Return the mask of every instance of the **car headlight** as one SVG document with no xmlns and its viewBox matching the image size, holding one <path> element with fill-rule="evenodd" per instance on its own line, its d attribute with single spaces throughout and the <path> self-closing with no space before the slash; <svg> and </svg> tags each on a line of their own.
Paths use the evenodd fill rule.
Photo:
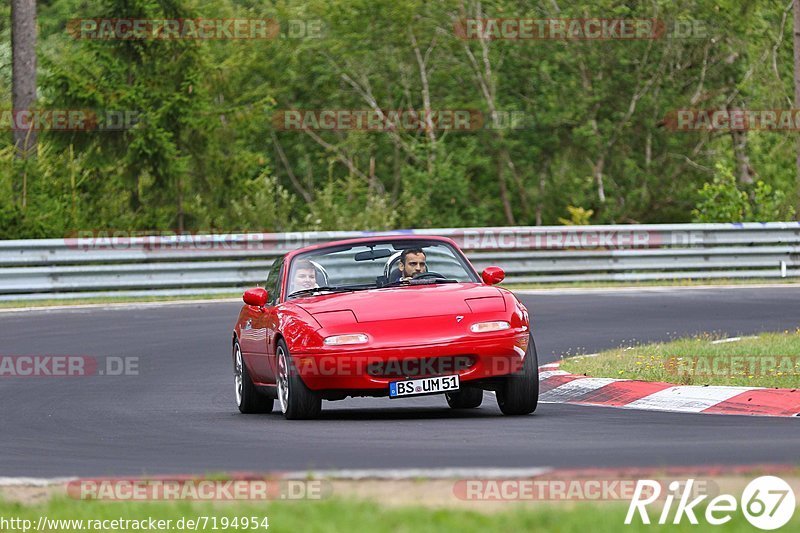
<svg viewBox="0 0 800 533">
<path fill-rule="evenodd" d="M 364 334 L 344 334 L 342 335 L 336 335 L 324 338 L 324 345 L 347 345 L 368 343 L 368 336 Z"/>
<path fill-rule="evenodd" d="M 510 323 L 506 321 L 489 321 L 487 322 L 481 322 L 475 323 L 470 326 L 470 330 L 474 333 L 481 333 L 499 331 L 510 329 Z"/>
</svg>

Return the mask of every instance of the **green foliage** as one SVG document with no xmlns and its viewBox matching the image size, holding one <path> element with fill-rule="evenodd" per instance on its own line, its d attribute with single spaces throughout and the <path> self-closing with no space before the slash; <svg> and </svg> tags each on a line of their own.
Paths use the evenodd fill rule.
<svg viewBox="0 0 800 533">
<path fill-rule="evenodd" d="M 304 226 L 312 231 L 349 230 L 382 230 L 393 229 L 397 222 L 397 212 L 390 208 L 387 195 L 371 191 L 358 177 L 350 176 L 345 178 L 329 181 L 318 193 L 315 199 L 308 207 L 309 211 L 306 216 Z"/>
<path fill-rule="evenodd" d="M 738 188 L 731 169 L 719 164 L 712 183 L 705 183 L 698 192 L 700 199 L 692 213 L 694 222 L 742 222 L 750 218 L 751 210 L 746 193 Z"/>
<path fill-rule="evenodd" d="M 590 223 L 590 219 L 594 212 L 593 210 L 587 210 L 581 207 L 570 206 L 572 205 L 566 207 L 570 216 L 569 219 L 559 217 L 559 222 L 564 225 L 587 225 Z"/>
<path fill-rule="evenodd" d="M 237 225 L 232 227 L 219 226 L 219 229 L 236 230 L 234 231 L 257 230 L 267 232 L 280 232 L 293 230 L 296 226 L 296 215 L 297 199 L 279 184 L 275 177 L 266 168 L 261 174 L 254 178 L 246 181 L 241 188 L 238 195 L 231 202 L 231 216 Z M 197 212 L 201 212 L 204 204 L 201 198 L 196 197 Z M 211 219 L 211 216 L 206 216 L 202 219 Z"/>
<path fill-rule="evenodd" d="M 743 151 L 756 177 L 754 185 L 738 185 L 729 170 L 718 170 L 709 184 L 709 168 L 741 168 L 729 132 L 682 132 L 665 127 L 664 116 L 673 110 L 722 108 L 776 109 L 788 106 L 793 94 L 792 18 L 784 22 L 784 4 L 702 0 L 621 3 L 616 0 L 564 2 L 528 4 L 504 0 L 474 1 L 373 0 L 286 2 L 212 0 L 54 0 L 38 4 L 39 105 L 45 107 L 137 111 L 141 120 L 137 126 L 114 132 L 42 132 L 37 160 L 23 163 L 10 157 L 11 132 L 0 130 L 0 238 L 57 237 L 85 229 L 262 231 L 549 224 L 772 220 L 792 218 L 797 188 L 795 139 L 786 132 L 747 132 Z M 699 22 L 704 33 L 650 40 L 461 40 L 452 28 L 458 18 L 583 18 L 592 16 L 664 20 L 669 30 L 676 21 Z M 277 18 L 284 30 L 279 38 L 262 40 L 76 40 L 65 31 L 70 18 L 117 18 Z M 423 110 L 427 98 L 433 110 L 471 109 L 483 113 L 485 127 L 472 131 L 316 131 L 283 131 L 272 124 L 275 111 L 348 109 Z M 9 8 L 0 6 L 0 64 L 10 64 Z M 517 128 L 493 127 L 489 110 L 524 117 Z M 10 68 L 0 69 L 0 108 L 11 108 Z M 320 21 L 325 31 L 304 38 L 286 34 L 289 21 L 310 28 Z"/>
<path fill-rule="evenodd" d="M 711 183 L 705 183 L 698 193 L 700 199 L 692 213 L 694 222 L 736 222 L 759 221 L 764 222 L 790 220 L 794 215 L 794 208 L 788 204 L 786 196 L 782 191 L 775 191 L 773 187 L 760 180 L 742 190 L 737 184 L 731 169 L 722 164 L 718 164 L 716 174 Z"/>
<path fill-rule="evenodd" d="M 779 190 L 775 190 L 769 185 L 760 180 L 756 182 L 753 192 L 752 211 L 752 216 L 755 221 L 786 221 L 790 220 L 794 217 L 795 213 L 794 207 L 789 203 L 784 192 Z"/>
</svg>

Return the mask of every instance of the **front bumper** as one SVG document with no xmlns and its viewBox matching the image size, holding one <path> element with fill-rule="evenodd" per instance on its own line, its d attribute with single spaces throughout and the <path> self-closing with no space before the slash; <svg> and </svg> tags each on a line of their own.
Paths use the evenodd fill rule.
<svg viewBox="0 0 800 533">
<path fill-rule="evenodd" d="M 308 388 L 315 391 L 328 390 L 359 390 L 370 391 L 388 390 L 388 382 L 412 378 L 459 374 L 462 384 L 482 379 L 508 375 L 521 370 L 529 339 L 529 331 L 516 331 L 487 335 L 483 338 L 473 338 L 438 344 L 374 348 L 332 347 L 292 354 L 292 372 L 297 372 Z"/>
</svg>

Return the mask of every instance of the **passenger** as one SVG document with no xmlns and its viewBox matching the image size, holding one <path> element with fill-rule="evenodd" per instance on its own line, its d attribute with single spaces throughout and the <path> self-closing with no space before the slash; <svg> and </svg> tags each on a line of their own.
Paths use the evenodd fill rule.
<svg viewBox="0 0 800 533">
<path fill-rule="evenodd" d="M 316 270 L 313 264 L 306 260 L 301 260 L 294 268 L 294 273 L 291 284 L 291 289 L 289 290 L 289 294 L 299 291 L 318 287 L 316 280 Z"/>
</svg>

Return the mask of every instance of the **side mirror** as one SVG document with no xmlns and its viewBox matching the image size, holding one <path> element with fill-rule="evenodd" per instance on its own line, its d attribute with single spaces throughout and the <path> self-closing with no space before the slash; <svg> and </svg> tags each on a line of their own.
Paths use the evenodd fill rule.
<svg viewBox="0 0 800 533">
<path fill-rule="evenodd" d="M 503 281 L 505 277 L 505 274 L 502 268 L 495 266 L 490 266 L 483 270 L 481 276 L 483 281 L 488 285 L 494 285 L 499 283 Z"/>
<path fill-rule="evenodd" d="M 245 291 L 243 295 L 243 301 L 248 305 L 259 307 L 263 307 L 266 303 L 268 298 L 268 292 L 263 288 L 252 288 Z"/>
</svg>

